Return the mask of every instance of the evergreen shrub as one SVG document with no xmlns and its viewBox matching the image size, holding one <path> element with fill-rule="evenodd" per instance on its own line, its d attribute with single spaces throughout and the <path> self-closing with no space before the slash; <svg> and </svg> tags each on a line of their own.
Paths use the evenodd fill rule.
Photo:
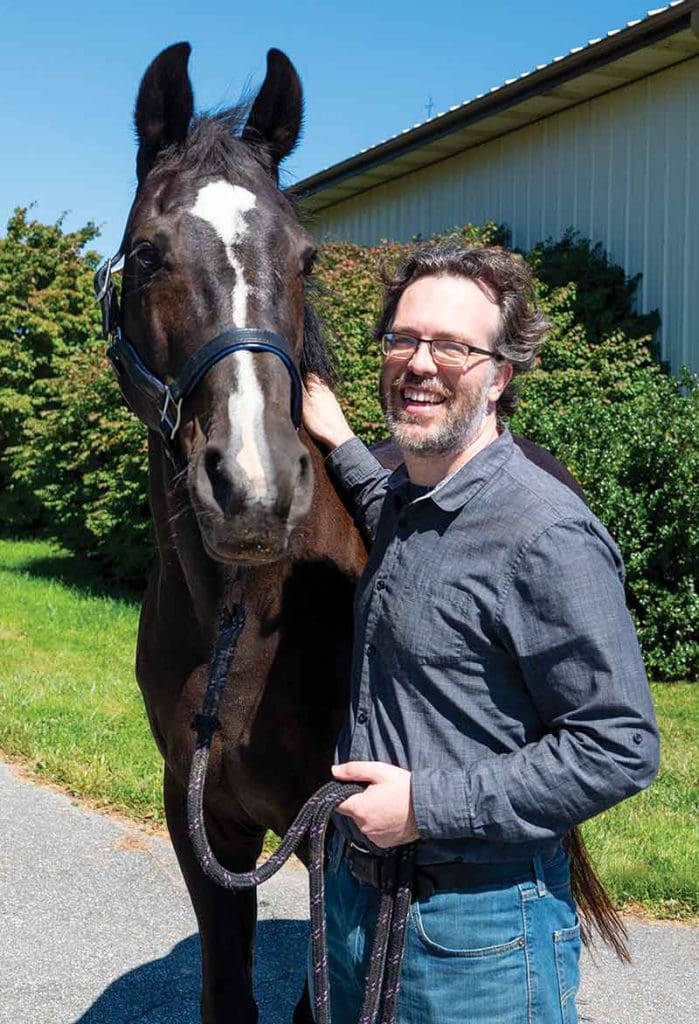
<svg viewBox="0 0 699 1024">
<path fill-rule="evenodd" d="M 656 680 L 697 679 L 699 671 L 699 385 L 687 372 L 675 379 L 652 360 L 649 337 L 634 338 L 615 330 L 594 345 L 589 342 L 584 328 L 575 321 L 576 289 L 573 285 L 541 295 L 553 326 L 538 367 L 523 380 L 520 405 L 511 428 L 553 452 L 583 485 L 589 504 L 619 544 L 625 559 L 627 600 L 638 631 L 649 675 Z"/>
<path fill-rule="evenodd" d="M 627 278 L 602 249 L 568 230 L 560 242 L 546 241 L 524 256 L 535 272 L 539 301 L 552 326 L 537 369 L 520 379 L 521 402 L 511 428 L 551 451 L 580 480 L 590 504 L 620 546 L 626 562 L 628 603 L 637 627 L 649 672 L 655 679 L 696 679 L 699 671 L 699 393 L 696 380 L 686 374 L 675 379 L 654 359 L 653 334 L 659 323 L 658 313 L 637 314 L 633 308 L 639 277 Z M 340 397 L 352 427 L 368 442 L 386 435 L 378 399 L 379 353 L 371 334 L 380 309 L 379 268 L 396 264 L 416 244 L 363 247 L 340 243 L 323 245 L 317 275 L 321 282 L 315 302 L 334 345 L 343 381 Z M 469 227 L 456 234 L 470 243 L 507 244 L 507 231 L 490 223 L 480 230 Z"/>
<path fill-rule="evenodd" d="M 98 334 L 99 319 L 91 283 L 98 255 L 84 249 L 98 234 L 92 223 L 75 232 L 64 232 L 61 219 L 51 226 L 31 219 L 27 208 L 16 208 L 8 223 L 6 233 L 0 240 L 0 523 L 5 529 L 36 525 L 41 515 L 41 507 L 11 471 L 9 450 L 21 443 L 24 424 L 39 412 L 43 401 L 42 382 L 54 376 L 56 359 Z"/>
<path fill-rule="evenodd" d="M 57 377 L 43 383 L 43 401 L 39 413 L 26 423 L 23 443 L 11 453 L 15 478 L 37 496 L 45 510 L 46 532 L 70 549 L 92 558 L 103 568 L 106 577 L 129 583 L 142 584 L 154 557 L 154 541 L 147 496 L 147 430 L 125 405 L 110 368 L 106 364 L 104 341 L 91 341 L 56 361 Z"/>
<path fill-rule="evenodd" d="M 651 344 L 656 315 L 638 316 L 632 307 L 638 279 L 627 279 L 599 248 L 568 233 L 560 243 L 545 242 L 528 255 L 536 274 L 539 299 L 553 327 L 537 368 L 521 380 L 521 403 L 511 427 L 553 452 L 579 479 L 593 508 L 619 543 L 626 562 L 628 601 L 640 635 L 650 675 L 657 679 L 697 678 L 699 661 L 699 391 L 692 377 L 673 378 L 655 361 Z M 62 542 L 99 560 L 108 575 L 124 580 L 142 580 L 152 559 L 153 545 L 146 493 L 146 430 L 124 406 L 105 361 L 102 341 L 89 341 L 52 357 L 53 374 L 34 386 L 37 399 L 25 420 L 23 437 L 13 448 L 9 459 L 18 484 L 34 492 L 45 509 L 51 532 Z M 395 266 L 417 242 L 363 247 L 343 243 L 321 245 L 312 298 L 332 345 L 342 379 L 340 397 L 353 428 L 369 443 L 386 435 L 378 398 L 379 346 L 371 337 L 381 302 L 380 268 Z M 481 229 L 466 227 L 457 233 L 465 242 L 503 244 L 508 239 L 505 230 L 488 223 Z"/>
</svg>

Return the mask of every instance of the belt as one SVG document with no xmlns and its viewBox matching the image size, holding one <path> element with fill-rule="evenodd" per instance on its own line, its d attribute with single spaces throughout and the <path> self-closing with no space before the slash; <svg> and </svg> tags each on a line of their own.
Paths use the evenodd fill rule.
<svg viewBox="0 0 699 1024">
<path fill-rule="evenodd" d="M 505 882 L 512 882 L 517 878 L 536 879 L 536 873 L 532 859 L 492 864 L 468 862 L 449 862 L 427 865 L 416 865 L 413 890 L 416 900 L 425 901 L 436 892 L 480 887 Z M 354 842 L 346 841 L 344 852 L 350 873 L 357 881 L 381 889 L 384 858 L 374 854 Z"/>
</svg>

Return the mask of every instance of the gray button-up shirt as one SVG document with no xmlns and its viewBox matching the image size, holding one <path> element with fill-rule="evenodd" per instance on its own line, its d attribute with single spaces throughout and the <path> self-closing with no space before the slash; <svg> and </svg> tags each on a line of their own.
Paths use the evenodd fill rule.
<svg viewBox="0 0 699 1024">
<path fill-rule="evenodd" d="M 552 852 L 563 832 L 648 785 L 658 769 L 658 739 L 650 693 L 635 633 L 625 604 L 621 555 L 607 531 L 574 493 L 524 457 L 507 431 L 459 470 L 422 496 L 414 499 L 404 466 L 389 474 L 357 438 L 332 451 L 326 462 L 349 500 L 360 528 L 374 544 L 357 592 L 351 708 L 338 742 L 337 761 L 373 760 L 408 768 L 412 773 L 412 799 L 421 840 L 417 857 L 423 864 L 454 860 L 507 861 Z M 336 815 L 339 827 L 369 845 L 350 820 Z"/>
</svg>

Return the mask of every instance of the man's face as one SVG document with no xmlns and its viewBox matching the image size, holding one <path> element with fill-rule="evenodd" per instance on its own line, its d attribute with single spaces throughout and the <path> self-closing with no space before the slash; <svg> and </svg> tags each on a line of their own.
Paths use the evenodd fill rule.
<svg viewBox="0 0 699 1024">
<path fill-rule="evenodd" d="M 386 416 L 392 435 L 403 451 L 418 455 L 443 455 L 464 450 L 480 431 L 490 402 L 496 402 L 503 387 L 501 364 L 487 356 L 472 353 L 463 368 L 445 368 L 434 363 L 428 345 L 420 345 L 408 361 L 386 356 L 382 372 L 381 390 Z M 491 350 L 500 324 L 500 311 L 494 297 L 486 289 L 470 279 L 449 276 L 419 278 L 406 289 L 400 299 L 391 330 L 427 340 L 445 339 L 470 343 L 480 348 Z"/>
</svg>

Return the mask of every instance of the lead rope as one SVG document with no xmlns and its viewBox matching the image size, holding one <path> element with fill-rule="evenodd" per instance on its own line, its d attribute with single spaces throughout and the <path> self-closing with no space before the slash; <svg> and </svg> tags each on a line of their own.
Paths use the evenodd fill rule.
<svg viewBox="0 0 699 1024">
<path fill-rule="evenodd" d="M 217 642 L 209 668 L 209 677 L 201 712 L 191 721 L 197 737 L 190 770 L 187 798 L 188 831 L 200 867 L 212 881 L 224 888 L 237 891 L 253 888 L 263 883 L 278 871 L 307 835 L 309 840 L 310 913 L 313 981 L 316 1024 L 331 1024 L 330 991 L 325 912 L 324 858 L 326 833 L 332 812 L 345 799 L 364 790 L 362 784 L 331 782 L 317 790 L 302 807 L 277 849 L 264 864 L 249 872 L 233 873 L 222 866 L 211 849 L 204 822 L 203 796 L 212 739 L 221 726 L 216 714 L 239 638 L 246 621 L 242 594 L 242 577 L 236 579 L 237 594 L 231 612 L 224 606 L 219 617 Z M 380 1024 L 395 1024 L 402 961 L 411 895 L 416 844 L 407 844 L 390 850 L 382 864 L 381 896 L 363 1004 L 358 1024 L 374 1024 L 378 1011 Z"/>
</svg>

